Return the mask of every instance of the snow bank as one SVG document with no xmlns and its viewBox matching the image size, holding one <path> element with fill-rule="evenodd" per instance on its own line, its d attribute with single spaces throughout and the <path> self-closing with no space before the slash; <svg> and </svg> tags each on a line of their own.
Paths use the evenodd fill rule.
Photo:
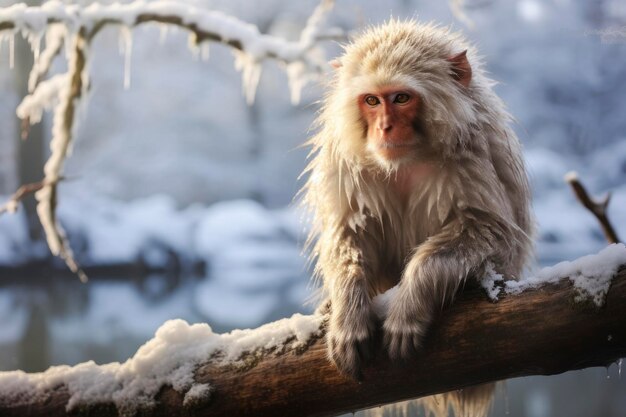
<svg viewBox="0 0 626 417">
<path fill-rule="evenodd" d="M 42 373 L 28 374 L 22 371 L 0 372 L 0 392 L 6 401 L 17 401 L 21 398 L 34 396 L 38 393 L 63 385 L 68 388 L 70 396 L 66 409 L 70 411 L 83 405 L 106 402 L 113 402 L 122 416 L 132 416 L 138 409 L 155 406 L 154 397 L 163 385 L 170 385 L 176 390 L 185 394 L 184 404 L 205 403 L 210 400 L 211 384 L 195 384 L 194 373 L 198 365 L 212 357 L 222 364 L 238 364 L 244 353 L 262 350 L 281 350 L 305 345 L 319 331 L 322 321 L 322 316 L 305 316 L 296 314 L 289 318 L 271 323 L 255 329 L 236 330 L 225 334 L 215 334 L 208 324 L 189 324 L 182 320 L 167 321 L 157 330 L 155 337 L 140 347 L 134 356 L 123 363 L 116 362 L 104 365 L 98 365 L 91 361 L 74 366 L 55 366 Z"/>
<path fill-rule="evenodd" d="M 544 268 L 535 275 L 518 280 L 505 280 L 491 268 L 487 272 L 481 283 L 492 300 L 497 300 L 501 292 L 501 286 L 505 294 L 518 294 L 529 289 L 537 288 L 547 284 L 555 283 L 565 278 L 569 279 L 577 291 L 576 301 L 592 300 L 598 306 L 602 306 L 614 275 L 620 266 L 626 265 L 626 247 L 622 243 L 610 245 L 596 254 L 584 256 L 571 262 L 564 261 L 553 266 Z"/>
<path fill-rule="evenodd" d="M 180 210 L 171 196 L 157 195 L 151 197 L 125 202 L 96 197 L 86 199 L 62 198 L 58 208 L 59 219 L 71 238 L 76 238 L 79 242 L 73 242 L 77 258 L 83 265 L 96 265 L 134 262 L 140 258 L 151 266 L 160 267 L 165 263 L 164 252 L 171 251 L 183 259 L 202 259 L 211 265 L 211 271 L 235 274 L 231 282 L 237 287 L 246 286 L 239 278 L 244 270 L 261 266 L 267 269 L 286 269 L 291 272 L 303 270 L 299 246 L 305 232 L 299 226 L 299 212 L 294 208 L 274 210 L 267 209 L 258 203 L 250 200 L 236 200 L 223 202 L 208 206 L 194 205 Z M 0 231 L 6 221 L 6 228 L 16 220 L 10 216 L 4 216 L 0 222 Z M 11 251 L 0 251 L 0 264 L 11 258 Z"/>
</svg>

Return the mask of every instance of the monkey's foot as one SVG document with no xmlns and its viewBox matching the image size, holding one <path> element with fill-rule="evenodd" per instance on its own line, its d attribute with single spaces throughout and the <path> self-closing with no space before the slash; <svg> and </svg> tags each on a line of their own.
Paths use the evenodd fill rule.
<svg viewBox="0 0 626 417">
<path fill-rule="evenodd" d="M 383 325 L 384 335 L 384 342 L 391 358 L 395 359 L 400 358 L 407 359 L 413 356 L 420 349 L 425 329 L 425 325 L 416 319 L 416 315 L 407 315 L 406 312 L 399 313 L 395 312 L 391 309 L 388 316 Z"/>
</svg>

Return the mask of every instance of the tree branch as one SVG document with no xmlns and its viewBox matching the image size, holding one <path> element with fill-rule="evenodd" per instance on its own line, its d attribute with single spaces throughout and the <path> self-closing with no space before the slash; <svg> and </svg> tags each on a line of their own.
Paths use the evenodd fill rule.
<svg viewBox="0 0 626 417">
<path fill-rule="evenodd" d="M 459 389 L 476 384 L 529 375 L 549 375 L 592 366 L 608 366 L 626 354 L 626 266 L 622 266 L 614 278 L 604 306 L 600 309 L 591 304 L 573 302 L 577 293 L 567 280 L 513 296 L 505 295 L 496 303 L 490 302 L 483 291 L 477 287 L 465 289 L 451 306 L 436 321 L 419 356 L 406 363 L 391 363 L 381 347 L 373 364 L 364 371 L 365 380 L 361 383 L 343 378 L 327 360 L 323 333 L 313 338 L 304 347 L 249 353 L 236 365 L 224 365 L 214 356 L 196 369 L 195 381 L 211 384 L 211 400 L 183 406 L 183 394 L 168 386 L 161 388 L 157 396 L 157 406 L 140 412 L 141 416 L 294 416 L 328 416 L 412 398 Z M 34 394 L 4 393 L 0 383 L 0 414 L 4 416 L 65 416 L 69 394 L 68 386 L 61 384 L 49 390 L 41 390 Z M 80 411 L 89 416 L 118 416 L 115 404 L 110 403 L 81 404 Z"/>
<path fill-rule="evenodd" d="M 42 189 L 46 184 L 45 180 L 23 185 L 19 187 L 17 191 L 13 194 L 7 202 L 0 207 L 0 214 L 7 212 L 16 212 L 20 201 L 25 198 L 25 197 Z M 61 177 L 56 182 L 63 180 L 65 178 Z"/>
<path fill-rule="evenodd" d="M 600 224 L 607 240 L 610 243 L 618 243 L 620 241 L 607 215 L 607 210 L 611 195 L 609 192 L 603 199 L 598 201 L 590 197 L 586 189 L 580 181 L 576 172 L 571 172 L 565 175 L 565 180 L 571 187 L 575 195 L 581 204 L 586 208 L 596 217 Z"/>
</svg>

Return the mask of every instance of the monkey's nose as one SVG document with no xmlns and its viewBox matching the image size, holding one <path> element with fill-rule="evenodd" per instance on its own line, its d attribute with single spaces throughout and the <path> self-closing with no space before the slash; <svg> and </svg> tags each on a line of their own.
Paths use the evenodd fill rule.
<svg viewBox="0 0 626 417">
<path fill-rule="evenodd" d="M 391 123 L 385 122 L 381 122 L 379 125 L 379 130 L 382 132 L 389 132 L 391 131 L 393 126 Z"/>
</svg>

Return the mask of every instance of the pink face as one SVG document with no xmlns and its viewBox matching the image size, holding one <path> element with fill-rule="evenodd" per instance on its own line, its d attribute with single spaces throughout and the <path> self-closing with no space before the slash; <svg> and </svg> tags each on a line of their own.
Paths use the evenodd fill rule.
<svg viewBox="0 0 626 417">
<path fill-rule="evenodd" d="M 419 95 L 409 88 L 387 87 L 361 95 L 358 99 L 360 111 L 367 124 L 367 137 L 368 147 L 384 159 L 392 161 L 406 157 L 416 150 L 421 134 L 418 121 L 421 104 Z"/>
</svg>

